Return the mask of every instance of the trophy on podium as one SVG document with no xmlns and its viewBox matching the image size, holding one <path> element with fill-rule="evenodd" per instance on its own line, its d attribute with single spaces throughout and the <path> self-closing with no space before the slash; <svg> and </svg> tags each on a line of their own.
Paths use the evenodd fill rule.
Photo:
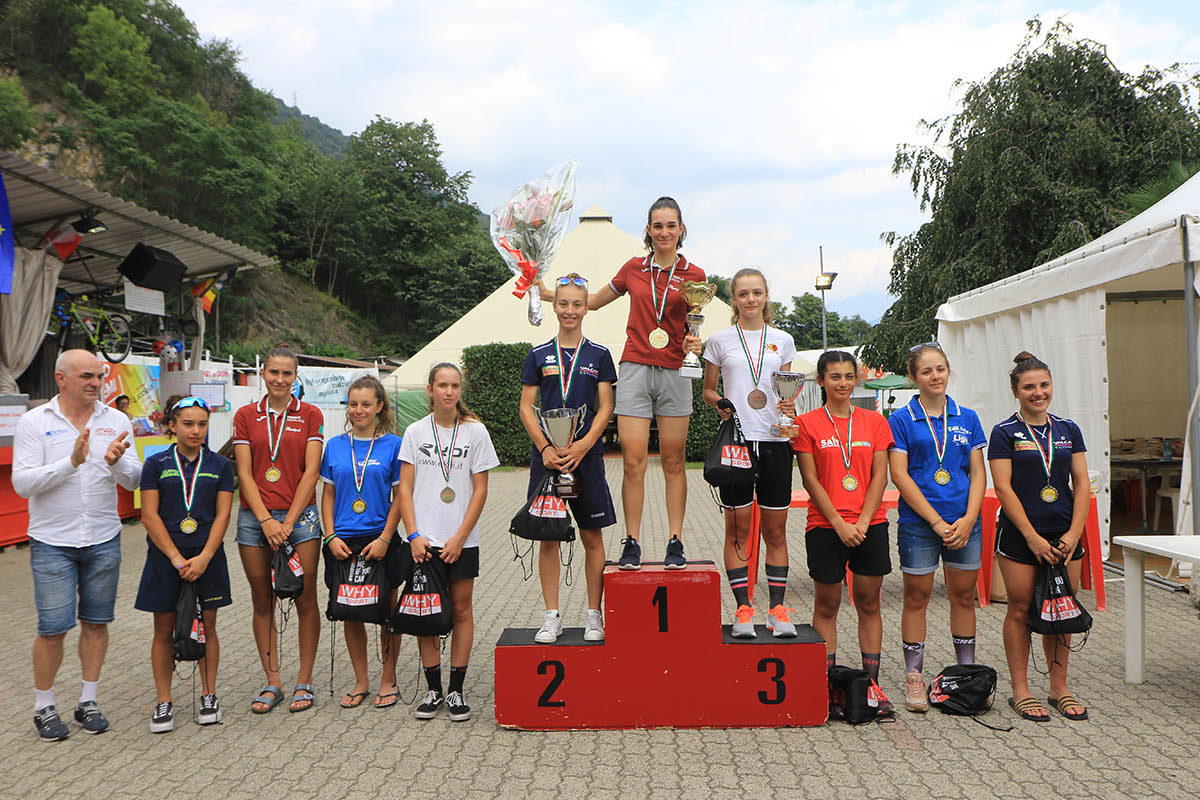
<svg viewBox="0 0 1200 800">
<path fill-rule="evenodd" d="M 558 449 L 564 449 L 570 446 L 584 420 L 586 413 L 586 405 L 575 409 L 563 408 L 544 410 L 540 411 L 540 418 L 543 429 L 552 446 Z M 579 488 L 575 478 L 569 471 L 561 471 L 554 481 L 554 491 L 557 496 L 564 499 L 578 498 Z"/>
<path fill-rule="evenodd" d="M 704 321 L 704 316 L 699 312 L 714 296 L 717 288 L 714 284 L 694 281 L 686 281 L 681 284 L 679 291 L 690 309 L 686 317 L 688 334 L 694 336 L 700 336 L 700 327 Z M 691 379 L 701 379 L 703 375 L 703 368 L 698 357 L 695 353 L 688 353 L 685 357 L 679 372 L 681 376 Z"/>
<path fill-rule="evenodd" d="M 801 372 L 773 371 L 771 375 L 771 386 L 782 402 L 796 399 L 804 383 L 804 376 Z M 794 425 L 793 419 L 788 417 L 781 412 L 778 421 L 770 427 L 770 432 L 772 436 L 787 438 L 793 438 L 799 434 L 798 426 Z"/>
</svg>

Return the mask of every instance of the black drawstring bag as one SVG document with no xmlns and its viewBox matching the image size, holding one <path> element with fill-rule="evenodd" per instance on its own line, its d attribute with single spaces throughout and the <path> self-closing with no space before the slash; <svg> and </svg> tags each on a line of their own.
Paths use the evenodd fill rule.
<svg viewBox="0 0 1200 800">
<path fill-rule="evenodd" d="M 275 552 L 272 558 L 271 571 L 272 585 L 275 596 L 280 599 L 295 599 L 302 595 L 304 588 L 304 572 L 298 555 L 288 543 L 284 542 Z"/>
<path fill-rule="evenodd" d="M 433 557 L 422 563 L 413 563 L 413 568 L 402 592 L 389 626 L 392 633 L 420 636 L 441 636 L 450 633 L 453 625 L 452 607 L 448 589 L 448 566 L 439 558 L 440 548 L 430 548 Z"/>
<path fill-rule="evenodd" d="M 829 707 L 829 720 L 843 720 L 852 725 L 857 725 L 869 722 L 878 716 L 877 709 L 870 706 L 868 702 L 868 696 L 872 680 L 868 671 L 841 665 L 833 665 L 828 668 Z"/>
<path fill-rule="evenodd" d="M 716 489 L 723 487 L 734 489 L 752 488 L 758 471 L 758 456 L 750 447 L 741 430 L 736 413 L 720 424 L 714 441 L 705 459 L 703 473 L 704 480 L 711 486 L 716 499 Z M 733 405 L 725 397 L 718 404 L 718 408 L 733 410 Z"/>
<path fill-rule="evenodd" d="M 1092 627 L 1093 617 L 1077 602 L 1065 564 L 1040 564 L 1035 579 L 1034 592 L 1028 623 L 1032 632 L 1048 635 L 1085 634 Z"/>
<path fill-rule="evenodd" d="M 206 653 L 205 633 L 200 602 L 195 582 L 182 581 L 176 608 L 175 623 L 172 643 L 175 662 L 198 661 L 204 658 Z"/>
<path fill-rule="evenodd" d="M 370 541 L 359 544 L 347 544 L 351 549 L 351 556 L 339 561 L 326 546 L 324 556 L 332 566 L 333 578 L 326 613 L 328 620 L 353 621 L 374 624 L 386 624 L 390 613 L 389 602 L 390 587 L 384 561 L 364 558 L 360 552 Z"/>
<path fill-rule="evenodd" d="M 976 717 L 992 708 L 997 684 L 997 674 L 994 668 L 979 664 L 947 666 L 933 680 L 929 689 L 929 703 L 944 713 L 953 715 L 968 716 L 980 724 L 997 731 L 1012 731 L 1012 726 L 998 727 L 987 724 Z"/>
<path fill-rule="evenodd" d="M 552 541 L 569 542 L 575 539 L 575 533 L 565 501 L 553 492 L 554 473 L 548 471 L 540 487 L 513 518 L 510 524 L 510 534 L 530 541 Z"/>
</svg>

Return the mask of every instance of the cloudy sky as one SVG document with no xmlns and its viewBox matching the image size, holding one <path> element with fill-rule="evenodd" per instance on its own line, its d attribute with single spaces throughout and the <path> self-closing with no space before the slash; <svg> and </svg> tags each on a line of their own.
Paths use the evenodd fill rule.
<svg viewBox="0 0 1200 800">
<path fill-rule="evenodd" d="M 829 298 L 830 308 L 875 320 L 890 303 L 886 291 L 891 255 L 878 238 L 884 231 L 910 232 L 923 220 L 904 176 L 891 176 L 896 144 L 921 140 L 917 122 L 955 110 L 955 79 L 979 80 L 1009 59 L 1023 37 L 1027 18 L 1066 18 L 1079 37 L 1104 42 L 1115 63 L 1126 72 L 1190 61 L 1200 71 L 1200 20 L 1190 2 L 1091 2 L 1052 7 L 1018 0 L 970 3 L 747 0 L 742 2 L 586 2 L 582 0 L 418 3 L 377 0 L 178 0 L 206 38 L 229 38 L 243 51 L 243 68 L 256 85 L 349 134 L 360 130 L 378 114 L 399 121 L 428 119 L 434 124 L 449 168 L 473 173 L 472 200 L 487 213 L 513 187 L 567 158 L 579 158 L 577 205 L 600 204 L 623 230 L 639 235 L 649 203 L 664 193 L 679 199 L 689 231 L 686 253 L 705 269 L 727 276 L 742 266 L 757 265 L 769 276 L 776 300 L 811 289 L 823 244 L 826 269 L 841 273 Z"/>
</svg>

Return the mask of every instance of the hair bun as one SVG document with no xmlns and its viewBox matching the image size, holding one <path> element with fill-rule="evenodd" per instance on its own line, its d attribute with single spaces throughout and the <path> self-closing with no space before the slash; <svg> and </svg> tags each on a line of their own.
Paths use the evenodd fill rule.
<svg viewBox="0 0 1200 800">
<path fill-rule="evenodd" d="M 1018 364 L 1028 360 L 1036 360 L 1035 356 L 1027 351 L 1022 351 L 1013 358 L 1013 363 Z"/>
</svg>

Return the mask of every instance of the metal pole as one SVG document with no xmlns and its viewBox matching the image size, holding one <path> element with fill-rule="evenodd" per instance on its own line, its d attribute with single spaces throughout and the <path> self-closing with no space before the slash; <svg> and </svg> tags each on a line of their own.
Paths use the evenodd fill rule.
<svg viewBox="0 0 1200 800">
<path fill-rule="evenodd" d="M 825 290 L 821 290 L 822 308 L 821 323 L 822 321 L 822 350 L 824 351 L 828 349 L 827 341 L 826 318 Z"/>
<path fill-rule="evenodd" d="M 1186 215 L 1180 215 L 1180 226 L 1182 241 L 1182 254 L 1184 270 L 1184 299 L 1187 342 L 1187 372 L 1189 392 L 1188 397 L 1189 406 L 1200 382 L 1200 364 L 1198 360 L 1198 337 L 1200 333 L 1197 326 L 1195 278 L 1195 265 L 1190 256 Z M 1200 516 L 1197 512 L 1200 507 L 1200 445 L 1196 442 L 1200 434 L 1200 412 L 1192 418 L 1191 431 L 1191 501 L 1193 534 L 1200 535 Z"/>
</svg>

